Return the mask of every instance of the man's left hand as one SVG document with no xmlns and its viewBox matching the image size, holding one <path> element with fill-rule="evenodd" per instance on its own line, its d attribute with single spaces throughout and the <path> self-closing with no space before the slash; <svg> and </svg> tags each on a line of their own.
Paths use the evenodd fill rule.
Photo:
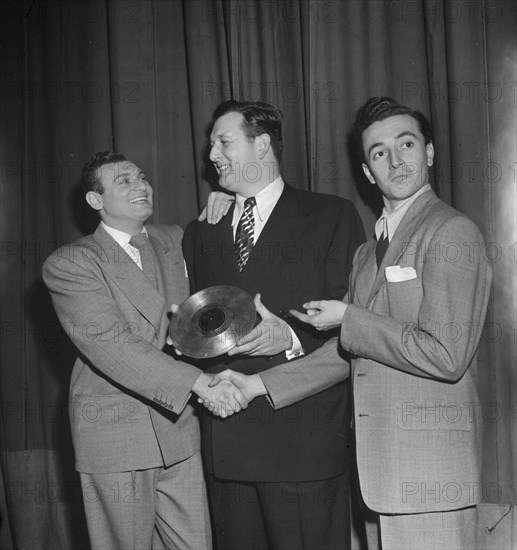
<svg viewBox="0 0 517 550">
<path fill-rule="evenodd" d="M 219 191 L 210 192 L 206 205 L 198 218 L 198 221 L 202 221 L 206 220 L 209 224 L 217 224 L 228 212 L 235 199 L 235 197 Z"/>
<path fill-rule="evenodd" d="M 255 327 L 252 331 L 237 340 L 236 346 L 228 352 L 229 356 L 240 354 L 252 356 L 272 356 L 292 348 L 293 342 L 290 326 L 287 323 L 269 311 L 261 302 L 261 294 L 255 296 L 255 303 L 256 309 L 262 318 L 261 323 Z"/>
<path fill-rule="evenodd" d="M 296 310 L 290 310 L 291 315 L 303 322 L 311 325 L 318 330 L 327 330 L 341 326 L 347 306 L 345 302 L 337 300 L 320 300 L 304 303 L 303 306 L 307 311 L 303 313 Z"/>
</svg>

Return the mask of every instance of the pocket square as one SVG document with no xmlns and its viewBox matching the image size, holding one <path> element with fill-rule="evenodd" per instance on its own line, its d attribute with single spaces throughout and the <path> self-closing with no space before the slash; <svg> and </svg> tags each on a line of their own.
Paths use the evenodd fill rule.
<svg viewBox="0 0 517 550">
<path fill-rule="evenodd" d="M 385 274 L 387 282 L 401 282 L 411 280 L 417 278 L 417 275 L 415 269 L 411 267 L 406 267 L 402 268 L 397 265 L 395 266 L 389 266 L 385 268 Z"/>
</svg>

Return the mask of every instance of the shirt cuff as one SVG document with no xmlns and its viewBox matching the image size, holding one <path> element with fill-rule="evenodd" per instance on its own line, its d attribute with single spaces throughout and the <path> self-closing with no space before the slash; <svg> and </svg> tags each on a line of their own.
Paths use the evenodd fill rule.
<svg viewBox="0 0 517 550">
<path fill-rule="evenodd" d="M 285 351 L 287 361 L 304 355 L 305 353 L 302 346 L 300 341 L 293 329 L 289 326 L 291 332 L 292 340 L 292 345 L 291 349 Z"/>
</svg>

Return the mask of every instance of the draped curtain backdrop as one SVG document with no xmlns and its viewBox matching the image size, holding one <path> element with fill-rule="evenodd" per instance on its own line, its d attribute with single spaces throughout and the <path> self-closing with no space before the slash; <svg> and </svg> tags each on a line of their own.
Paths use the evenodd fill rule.
<svg viewBox="0 0 517 550">
<path fill-rule="evenodd" d="M 94 340 L 94 327 L 59 327 L 41 278 L 41 263 L 54 248 L 91 231 L 95 222 L 76 193 L 82 166 L 98 150 L 115 149 L 143 167 L 156 192 L 155 223 L 185 224 L 196 216 L 214 185 L 214 172 L 207 160 L 207 129 L 213 109 L 225 99 L 264 100 L 278 104 L 285 116 L 283 178 L 296 187 L 343 196 L 355 202 L 370 235 L 381 204 L 374 188 L 365 181 L 349 143 L 353 113 L 370 95 L 389 95 L 427 114 L 433 123 L 436 157 L 432 180 L 439 197 L 471 217 L 482 229 L 495 276 L 488 318 L 481 336 L 479 404 L 453 404 L 437 413 L 453 420 L 473 406 L 482 408 L 485 432 L 483 485 L 475 488 L 455 482 L 446 487 L 421 488 L 423 498 L 455 500 L 458 491 L 481 490 L 479 548 L 509 548 L 516 544 L 517 455 L 516 298 L 517 237 L 516 232 L 516 110 L 517 98 L 516 39 L 517 7 L 513 0 L 86 0 L 3 0 L 0 5 L 1 124 L 0 158 L 1 264 L 1 425 L 0 548 L 88 549 L 80 484 L 75 472 L 68 424 L 67 391 L 74 353 L 66 332 L 89 329 Z M 463 243 L 442 243 L 439 260 L 453 261 Z M 98 412 L 92 407 L 75 413 L 96 422 Z M 451 338 L 465 327 L 438 327 Z M 125 498 L 114 486 L 113 499 Z M 84 498 L 97 498 L 94 490 Z"/>
</svg>

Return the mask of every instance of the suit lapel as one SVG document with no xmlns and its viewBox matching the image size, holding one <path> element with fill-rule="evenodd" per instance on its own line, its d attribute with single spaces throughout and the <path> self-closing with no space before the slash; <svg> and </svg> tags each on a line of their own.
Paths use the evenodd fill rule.
<svg viewBox="0 0 517 550">
<path fill-rule="evenodd" d="M 301 209 L 296 190 L 285 183 L 284 189 L 267 222 L 262 231 L 251 255 L 249 263 L 245 267 L 242 273 L 243 277 L 255 280 L 260 279 L 263 285 L 276 271 L 282 262 L 299 253 L 299 237 L 313 219 L 311 214 Z"/>
<path fill-rule="evenodd" d="M 415 246 L 413 235 L 421 223 L 424 213 L 439 201 L 433 191 L 428 191 L 419 196 L 411 206 L 402 219 L 390 243 L 383 260 L 378 270 L 368 299 L 367 308 L 385 281 L 385 268 L 388 266 L 397 265 L 401 256 L 407 252 L 408 246 Z M 368 255 L 373 257 L 373 261 L 375 261 L 375 246 L 372 253 Z M 411 255 L 414 255 L 414 250 L 411 250 Z"/>
<path fill-rule="evenodd" d="M 238 271 L 232 224 L 234 206 L 229 212 L 217 225 L 202 224 L 200 229 L 203 247 L 202 254 L 214 276 L 213 280 L 224 281 L 229 285 L 242 286 L 251 281 L 260 280 L 262 285 L 275 272 L 281 263 L 290 254 L 298 253 L 299 236 L 311 221 L 312 215 L 304 211 L 300 207 L 296 190 L 286 184 L 284 189 L 257 241 L 248 261 L 242 272 Z"/>
<path fill-rule="evenodd" d="M 201 244 L 202 248 L 201 252 L 203 269 L 207 268 L 212 271 L 214 281 L 226 281 L 226 284 L 239 286 L 239 280 L 240 274 L 237 265 L 233 233 L 232 222 L 234 209 L 234 204 L 226 215 L 217 225 L 211 225 L 205 222 L 200 225 Z"/>
<path fill-rule="evenodd" d="M 103 272 L 117 285 L 127 298 L 150 323 L 158 335 L 165 306 L 165 300 L 159 291 L 155 289 L 153 285 L 138 266 L 110 235 L 99 226 L 93 236 L 104 252 L 99 254 L 100 266 Z M 164 257 L 161 245 L 158 251 L 154 250 L 158 257 Z M 163 279 L 159 273 L 160 284 L 163 288 Z M 151 244 L 155 245 L 155 239 Z"/>
</svg>

